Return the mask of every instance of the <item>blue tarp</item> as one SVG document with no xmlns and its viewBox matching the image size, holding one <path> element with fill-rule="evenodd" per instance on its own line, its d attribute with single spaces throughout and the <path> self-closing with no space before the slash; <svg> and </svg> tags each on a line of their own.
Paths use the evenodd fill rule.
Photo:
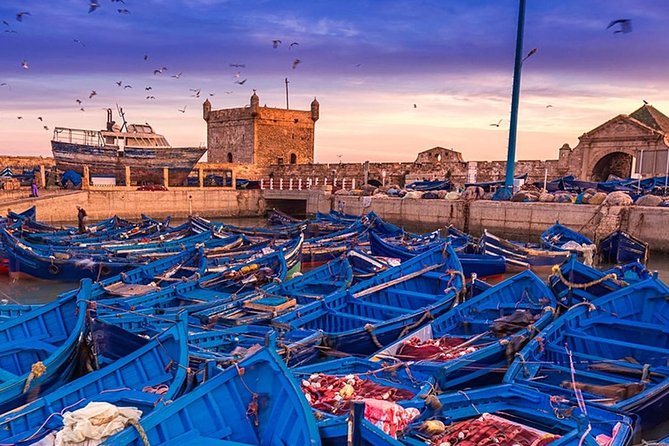
<svg viewBox="0 0 669 446">
<path fill-rule="evenodd" d="M 82 176 L 76 172 L 72 170 L 67 170 L 62 175 L 60 183 L 61 187 L 67 187 L 68 183 L 71 183 L 73 187 L 80 187 L 82 182 Z"/>
</svg>

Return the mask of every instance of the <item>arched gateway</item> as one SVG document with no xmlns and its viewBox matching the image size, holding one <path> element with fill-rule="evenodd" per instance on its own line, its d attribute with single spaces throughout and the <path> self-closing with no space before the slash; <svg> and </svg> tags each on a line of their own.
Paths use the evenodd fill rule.
<svg viewBox="0 0 669 446">
<path fill-rule="evenodd" d="M 604 156 L 597 161 L 594 166 L 591 177 L 593 181 L 607 181 L 611 175 L 620 178 L 627 178 L 631 176 L 632 171 L 633 157 L 629 154 L 622 152 L 613 152 Z"/>
</svg>

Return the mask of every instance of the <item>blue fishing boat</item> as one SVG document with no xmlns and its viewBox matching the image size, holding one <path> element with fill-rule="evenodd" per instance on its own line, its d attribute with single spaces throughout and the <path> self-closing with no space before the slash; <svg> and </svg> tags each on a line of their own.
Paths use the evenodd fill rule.
<svg viewBox="0 0 669 446">
<path fill-rule="evenodd" d="M 440 390 L 479 386 L 501 382 L 508 363 L 512 361 L 516 352 L 552 321 L 555 315 L 555 299 L 552 293 L 540 278 L 530 271 L 525 271 L 498 284 L 472 299 L 466 301 L 436 319 L 373 355 L 370 360 L 380 362 L 410 362 L 413 374 L 420 381 L 424 376 L 437 378 Z"/>
<path fill-rule="evenodd" d="M 350 249 L 346 255 L 351 266 L 353 275 L 353 283 L 357 283 L 366 280 L 391 267 L 399 265 L 401 262 L 397 259 L 393 259 L 377 256 L 373 256 L 359 249 Z"/>
<path fill-rule="evenodd" d="M 345 292 L 338 293 L 275 318 L 271 324 L 285 331 L 298 328 L 321 329 L 326 333 L 326 344 L 329 348 L 349 353 L 370 354 L 450 309 L 456 298 L 462 291 L 464 284 L 461 265 L 450 244 L 446 243 L 404 262 L 398 266 L 387 270 L 368 280 L 355 285 Z"/>
<path fill-rule="evenodd" d="M 669 287 L 655 277 L 611 293 L 592 302 L 577 304 L 545 329 L 518 354 L 504 378 L 505 382 L 528 385 L 551 394 L 580 399 L 615 410 L 628 412 L 640 416 L 643 426 L 649 426 L 666 419 L 669 402 L 669 332 L 666 325 L 669 318 Z"/>
<path fill-rule="evenodd" d="M 543 232 L 540 237 L 541 245 L 544 249 L 555 251 L 566 251 L 583 253 L 586 250 L 594 251 L 595 246 L 591 240 L 577 232 L 559 223 L 556 223 Z"/>
<path fill-rule="evenodd" d="M 524 386 L 500 385 L 439 395 L 438 404 L 426 408 L 420 417 L 405 430 L 402 443 L 408 446 L 442 445 L 451 444 L 475 445 L 490 444 L 510 445 L 599 446 L 603 444 L 610 446 L 627 446 L 632 444 L 635 431 L 635 421 L 628 416 L 601 408 L 587 405 L 580 406 Z"/>
<path fill-rule="evenodd" d="M 560 264 L 569 256 L 568 252 L 543 249 L 539 244 L 528 244 L 510 241 L 492 234 L 485 229 L 483 234 L 479 240 L 480 253 L 501 257 L 505 260 L 508 271 L 519 271 L 527 269 L 539 270 L 543 268 L 549 268 L 555 265 Z"/>
<path fill-rule="evenodd" d="M 322 266 L 282 283 L 267 287 L 255 295 L 240 301 L 213 306 L 193 314 L 206 324 L 214 322 L 221 325 L 237 325 L 260 324 L 264 323 L 275 317 L 292 310 L 299 306 L 305 305 L 324 298 L 336 292 L 345 290 L 352 283 L 352 269 L 346 257 L 340 257 Z"/>
<path fill-rule="evenodd" d="M 403 261 L 414 257 L 422 252 L 428 251 L 438 245 L 443 244 L 444 240 L 438 237 L 438 234 L 434 233 L 418 238 L 410 239 L 406 242 L 393 243 L 383 238 L 374 232 L 369 234 L 370 246 L 373 255 L 385 257 L 397 258 Z M 468 277 L 472 274 L 476 274 L 481 277 L 496 276 L 504 274 L 506 270 L 506 264 L 504 259 L 498 256 L 482 254 L 458 252 L 456 251 L 466 277 Z M 466 243 L 467 239 L 462 241 Z"/>
<path fill-rule="evenodd" d="M 127 343 L 132 340 L 140 345 L 134 351 L 98 370 L 89 373 L 62 386 L 21 408 L 3 416 L 0 420 L 0 442 L 20 446 L 33 444 L 50 433 L 62 428 L 62 411 L 75 411 L 93 401 L 111 403 L 118 406 L 134 406 L 147 413 L 165 405 L 182 394 L 187 384 L 188 372 L 188 357 L 186 320 L 182 319 L 148 341 L 138 337 L 133 338 L 128 332 L 118 329 L 114 336 L 105 342 L 116 344 Z M 104 329 L 109 332 L 109 326 Z"/>
<path fill-rule="evenodd" d="M 310 408 L 296 383 L 283 363 L 271 350 L 261 349 L 246 357 L 237 364 L 226 369 L 167 406 L 159 408 L 140 420 L 141 429 L 148 443 L 154 446 L 163 445 L 274 445 L 320 445 L 318 429 Z M 107 446 L 137 445 L 142 446 L 146 444 L 135 427 L 130 427 L 104 441 Z"/>
<path fill-rule="evenodd" d="M 579 260 L 575 254 L 569 257 L 563 264 L 558 267 L 554 267 L 553 272 L 548 278 L 548 282 L 550 287 L 557 298 L 560 305 L 567 307 L 581 301 L 591 301 L 597 298 L 618 290 L 625 286 L 627 283 L 619 279 L 617 271 L 600 271 L 595 268 L 586 265 Z"/>
<path fill-rule="evenodd" d="M 606 263 L 619 264 L 637 261 L 643 264 L 647 263 L 648 258 L 650 251 L 648 244 L 624 231 L 620 230 L 616 230 L 600 241 L 597 250 L 601 261 Z"/>
<path fill-rule="evenodd" d="M 451 191 L 454 187 L 453 183 L 449 180 L 437 180 L 433 181 L 416 181 L 406 185 L 404 188 L 417 191 L 431 191 L 440 190 Z"/>
<path fill-rule="evenodd" d="M 0 355 L 0 412 L 4 412 L 31 401 L 52 389 L 68 382 L 76 371 L 78 362 L 76 358 L 86 330 L 87 303 L 90 293 L 91 281 L 83 280 L 77 293 L 41 306 L 25 313 L 12 320 L 0 324 L 0 341 L 2 348 Z"/>
</svg>

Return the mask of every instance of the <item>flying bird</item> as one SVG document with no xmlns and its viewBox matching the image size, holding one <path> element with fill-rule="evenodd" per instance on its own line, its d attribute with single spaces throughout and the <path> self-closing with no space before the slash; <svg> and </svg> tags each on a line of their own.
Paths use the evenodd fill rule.
<svg viewBox="0 0 669 446">
<path fill-rule="evenodd" d="M 80 111 L 85 112 L 85 110 L 83 106 L 82 108 L 81 106 Z"/>
<path fill-rule="evenodd" d="M 91 90 L 90 94 L 89 95 L 89 99 L 91 99 L 98 94 L 97 93 L 95 90 Z"/>
<path fill-rule="evenodd" d="M 229 94 L 228 95 L 233 93 L 233 91 L 225 91 L 225 94 Z"/>
<path fill-rule="evenodd" d="M 43 122 L 43 118 L 40 116 L 36 118 L 38 119 L 38 120 Z"/>
<path fill-rule="evenodd" d="M 149 59 L 149 55 L 144 55 L 143 59 L 146 61 Z"/>
<path fill-rule="evenodd" d="M 153 97 L 152 95 L 150 96 L 146 96 L 146 98 L 147 100 L 152 99 L 156 99 L 154 95 Z"/>
<path fill-rule="evenodd" d="M 293 46 L 299 46 L 299 43 L 297 42 L 292 42 L 289 46 L 289 50 L 292 49 Z"/>
<path fill-rule="evenodd" d="M 157 69 L 153 71 L 154 76 L 155 75 L 160 74 L 162 74 L 162 70 L 161 69 Z"/>
<path fill-rule="evenodd" d="M 117 9 L 117 12 L 121 14 L 130 14 L 130 11 L 127 9 Z"/>
<path fill-rule="evenodd" d="M 239 80 L 234 82 L 237 84 L 242 85 L 247 81 L 247 80 L 246 78 L 240 81 Z"/>
<path fill-rule="evenodd" d="M 215 93 L 209 93 L 210 98 L 211 97 L 215 96 Z"/>
<path fill-rule="evenodd" d="M 45 125 L 43 127 L 44 130 L 48 131 L 49 129 L 49 127 Z"/>
<path fill-rule="evenodd" d="M 76 43 L 80 44 L 83 47 L 87 46 L 80 40 L 78 39 L 73 39 L 73 42 Z"/>
<path fill-rule="evenodd" d="M 180 72 L 176 74 L 171 76 L 172 77 L 178 79 L 182 76 L 183 72 Z"/>
<path fill-rule="evenodd" d="M 190 96 L 193 97 L 199 98 L 201 93 L 201 89 L 189 89 L 189 91 L 191 91 L 196 93 Z"/>
<path fill-rule="evenodd" d="M 22 68 L 27 70 L 28 68 L 29 70 L 29 65 L 27 61 L 25 60 L 23 60 L 21 64 Z"/>
<path fill-rule="evenodd" d="M 89 9 L 88 13 L 92 13 L 100 7 L 100 5 L 97 0 L 91 0 L 89 4 Z"/>
<path fill-rule="evenodd" d="M 613 32 L 614 34 L 619 33 L 630 33 L 632 30 L 631 19 L 616 19 L 618 20 L 614 20 L 609 23 L 606 29 L 609 29 L 617 25 L 620 25 L 618 29 L 617 29 Z"/>
<path fill-rule="evenodd" d="M 234 63 L 236 64 L 229 64 L 230 67 L 239 68 L 245 68 L 246 65 L 244 64 L 240 64 Z"/>
<path fill-rule="evenodd" d="M 358 68 L 363 64 L 359 63 L 354 65 L 355 68 Z"/>
<path fill-rule="evenodd" d="M 115 82 L 117 86 L 121 87 L 122 85 L 122 81 L 117 81 Z"/>
<path fill-rule="evenodd" d="M 489 125 L 491 126 L 500 127 L 500 125 L 503 120 L 504 119 L 500 119 L 497 123 L 493 123 Z"/>
<path fill-rule="evenodd" d="M 153 89 L 152 88 L 151 86 L 147 86 L 146 88 L 145 86 L 145 91 L 149 91 Z"/>
<path fill-rule="evenodd" d="M 301 60 L 299 59 L 295 59 L 292 64 L 292 69 L 295 69 L 301 62 Z"/>
<path fill-rule="evenodd" d="M 76 99 L 75 103 L 76 102 L 78 104 L 82 104 L 82 101 L 80 99 Z"/>
<path fill-rule="evenodd" d="M 414 110 L 415 109 L 417 108 L 417 104 L 414 103 L 413 106 Z"/>
<path fill-rule="evenodd" d="M 16 14 L 16 20 L 22 23 L 24 15 L 25 16 L 31 16 L 31 13 L 26 11 L 23 11 Z"/>
<path fill-rule="evenodd" d="M 24 118 L 21 116 L 17 116 L 17 120 L 18 119 L 20 120 Z"/>
<path fill-rule="evenodd" d="M 521 62 L 523 62 L 530 57 L 535 54 L 538 50 L 538 48 L 534 48 L 530 50 L 527 55 L 523 58 Z"/>
<path fill-rule="evenodd" d="M 550 104 L 548 104 L 548 106 L 547 104 L 545 108 L 550 108 L 554 107 Z"/>
<path fill-rule="evenodd" d="M 276 39 L 278 40 L 272 40 L 272 45 L 274 49 L 278 48 L 278 47 L 282 42 L 283 41 Z"/>
<path fill-rule="evenodd" d="M 9 30 L 4 30 L 5 33 L 17 33 L 17 31 L 8 29 Z"/>
<path fill-rule="evenodd" d="M 130 85 L 125 85 L 123 88 L 125 89 L 132 88 L 134 88 Z"/>
<path fill-rule="evenodd" d="M 2 20 L 2 23 L 8 27 L 10 26 L 9 22 L 5 21 L 7 20 Z"/>
<path fill-rule="evenodd" d="M 178 109 L 179 112 L 184 113 L 185 113 L 186 109 L 186 107 L 185 105 L 183 109 Z"/>
</svg>

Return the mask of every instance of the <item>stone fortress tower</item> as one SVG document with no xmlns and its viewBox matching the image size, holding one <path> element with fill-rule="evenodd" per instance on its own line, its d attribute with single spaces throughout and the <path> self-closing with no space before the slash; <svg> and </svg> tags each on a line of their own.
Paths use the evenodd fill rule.
<svg viewBox="0 0 669 446">
<path fill-rule="evenodd" d="M 273 108 L 259 105 L 259 98 L 254 89 L 248 107 L 213 110 L 208 99 L 203 103 L 203 117 L 207 124 L 208 161 L 212 163 L 234 163 L 267 166 L 281 164 L 312 164 L 314 160 L 315 123 L 319 118 L 319 102 L 314 98 L 309 111 Z"/>
</svg>

